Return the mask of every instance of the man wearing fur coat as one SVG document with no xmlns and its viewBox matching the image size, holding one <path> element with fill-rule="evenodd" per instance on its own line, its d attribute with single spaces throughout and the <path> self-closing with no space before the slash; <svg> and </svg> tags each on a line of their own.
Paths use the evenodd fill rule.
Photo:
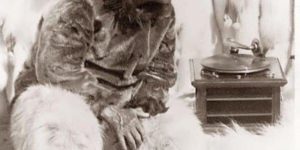
<svg viewBox="0 0 300 150">
<path fill-rule="evenodd" d="M 83 0 L 61 0 L 44 15 L 40 22 L 38 36 L 32 52 L 30 61 L 26 63 L 25 70 L 21 73 L 16 82 L 16 94 L 12 111 L 12 135 L 14 146 L 17 150 L 22 149 L 36 149 L 37 145 L 42 149 L 67 149 L 71 148 L 76 149 L 115 149 L 132 150 L 141 148 L 148 149 L 196 149 L 195 143 L 190 143 L 188 136 L 193 136 L 194 141 L 201 133 L 197 119 L 190 110 L 186 110 L 183 117 L 190 118 L 182 127 L 175 127 L 176 133 L 166 131 L 179 122 L 185 121 L 177 117 L 176 121 L 160 119 L 172 114 L 172 106 L 169 111 L 166 105 L 169 88 L 175 84 L 176 74 L 174 66 L 175 37 L 174 26 L 175 21 L 173 8 L 169 0 L 97 0 L 93 1 Z M 85 104 L 75 105 L 77 100 L 86 102 L 92 111 L 84 111 Z M 162 129 L 151 129 L 152 122 L 158 122 Z M 158 140 L 152 140 L 148 140 L 150 131 Z M 36 128 L 45 130 L 40 133 Z M 193 128 L 192 133 L 187 128 Z M 98 121 L 94 121 L 97 116 Z"/>
</svg>

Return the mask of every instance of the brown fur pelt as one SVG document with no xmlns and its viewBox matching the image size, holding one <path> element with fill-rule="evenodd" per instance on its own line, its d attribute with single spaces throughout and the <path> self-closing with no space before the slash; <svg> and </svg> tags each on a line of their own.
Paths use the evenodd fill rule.
<svg viewBox="0 0 300 150">
<path fill-rule="evenodd" d="M 149 115 L 154 116 L 158 115 L 158 114 L 167 112 L 168 110 L 168 109 L 164 103 L 160 100 L 153 98 L 145 98 L 143 99 L 134 99 L 125 104 L 124 108 L 142 108 L 144 112 L 149 113 Z"/>
</svg>

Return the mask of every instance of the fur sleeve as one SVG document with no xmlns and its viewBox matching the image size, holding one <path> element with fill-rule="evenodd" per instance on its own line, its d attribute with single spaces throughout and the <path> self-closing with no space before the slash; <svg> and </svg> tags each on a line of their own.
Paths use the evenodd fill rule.
<svg viewBox="0 0 300 150">
<path fill-rule="evenodd" d="M 93 100 L 98 98 L 98 97 L 104 90 L 97 86 L 97 78 L 84 69 L 84 64 L 85 56 L 91 45 L 93 40 L 93 31 L 94 13 L 91 5 L 84 0 L 63 0 L 50 11 L 48 15 L 44 16 L 44 20 L 40 30 L 38 42 L 38 48 L 36 56 L 36 63 L 35 63 L 37 78 L 39 83 L 57 85 L 63 88 L 88 97 Z"/>
</svg>

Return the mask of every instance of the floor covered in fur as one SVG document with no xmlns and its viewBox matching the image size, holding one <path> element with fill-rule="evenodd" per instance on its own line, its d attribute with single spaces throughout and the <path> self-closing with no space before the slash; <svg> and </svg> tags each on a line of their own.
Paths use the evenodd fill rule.
<svg viewBox="0 0 300 150">
<path fill-rule="evenodd" d="M 237 124 L 234 124 L 233 127 L 228 127 L 224 126 L 225 132 L 221 133 L 213 133 L 201 135 L 201 140 L 202 139 L 201 143 L 206 143 L 203 146 L 195 148 L 195 150 L 201 150 L 199 149 L 208 150 L 242 150 L 240 149 L 247 150 L 293 150 L 293 138 L 294 134 L 293 119 L 294 118 L 292 110 L 294 109 L 294 102 L 291 100 L 284 100 L 281 105 L 282 111 L 282 117 L 280 123 L 273 126 L 267 125 L 261 127 L 261 130 L 259 130 L 259 135 L 256 133 L 249 132 Z M 8 117 L 2 117 L 0 125 L 0 150 L 13 150 L 13 149 L 10 143 L 8 129 L 9 126 Z M 182 100 L 192 105 L 194 97 L 185 98 L 181 97 L 182 98 L 177 100 Z"/>
</svg>

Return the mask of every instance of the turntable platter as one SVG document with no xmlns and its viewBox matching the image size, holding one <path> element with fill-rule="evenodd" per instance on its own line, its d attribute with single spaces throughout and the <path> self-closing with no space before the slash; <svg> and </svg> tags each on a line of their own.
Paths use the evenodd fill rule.
<svg viewBox="0 0 300 150">
<path fill-rule="evenodd" d="M 265 70 L 266 69 L 270 66 L 272 62 L 267 58 L 253 57 L 255 56 L 244 54 L 219 54 L 204 59 L 202 60 L 201 65 L 205 68 L 211 71 L 222 73 L 252 73 Z"/>
</svg>

